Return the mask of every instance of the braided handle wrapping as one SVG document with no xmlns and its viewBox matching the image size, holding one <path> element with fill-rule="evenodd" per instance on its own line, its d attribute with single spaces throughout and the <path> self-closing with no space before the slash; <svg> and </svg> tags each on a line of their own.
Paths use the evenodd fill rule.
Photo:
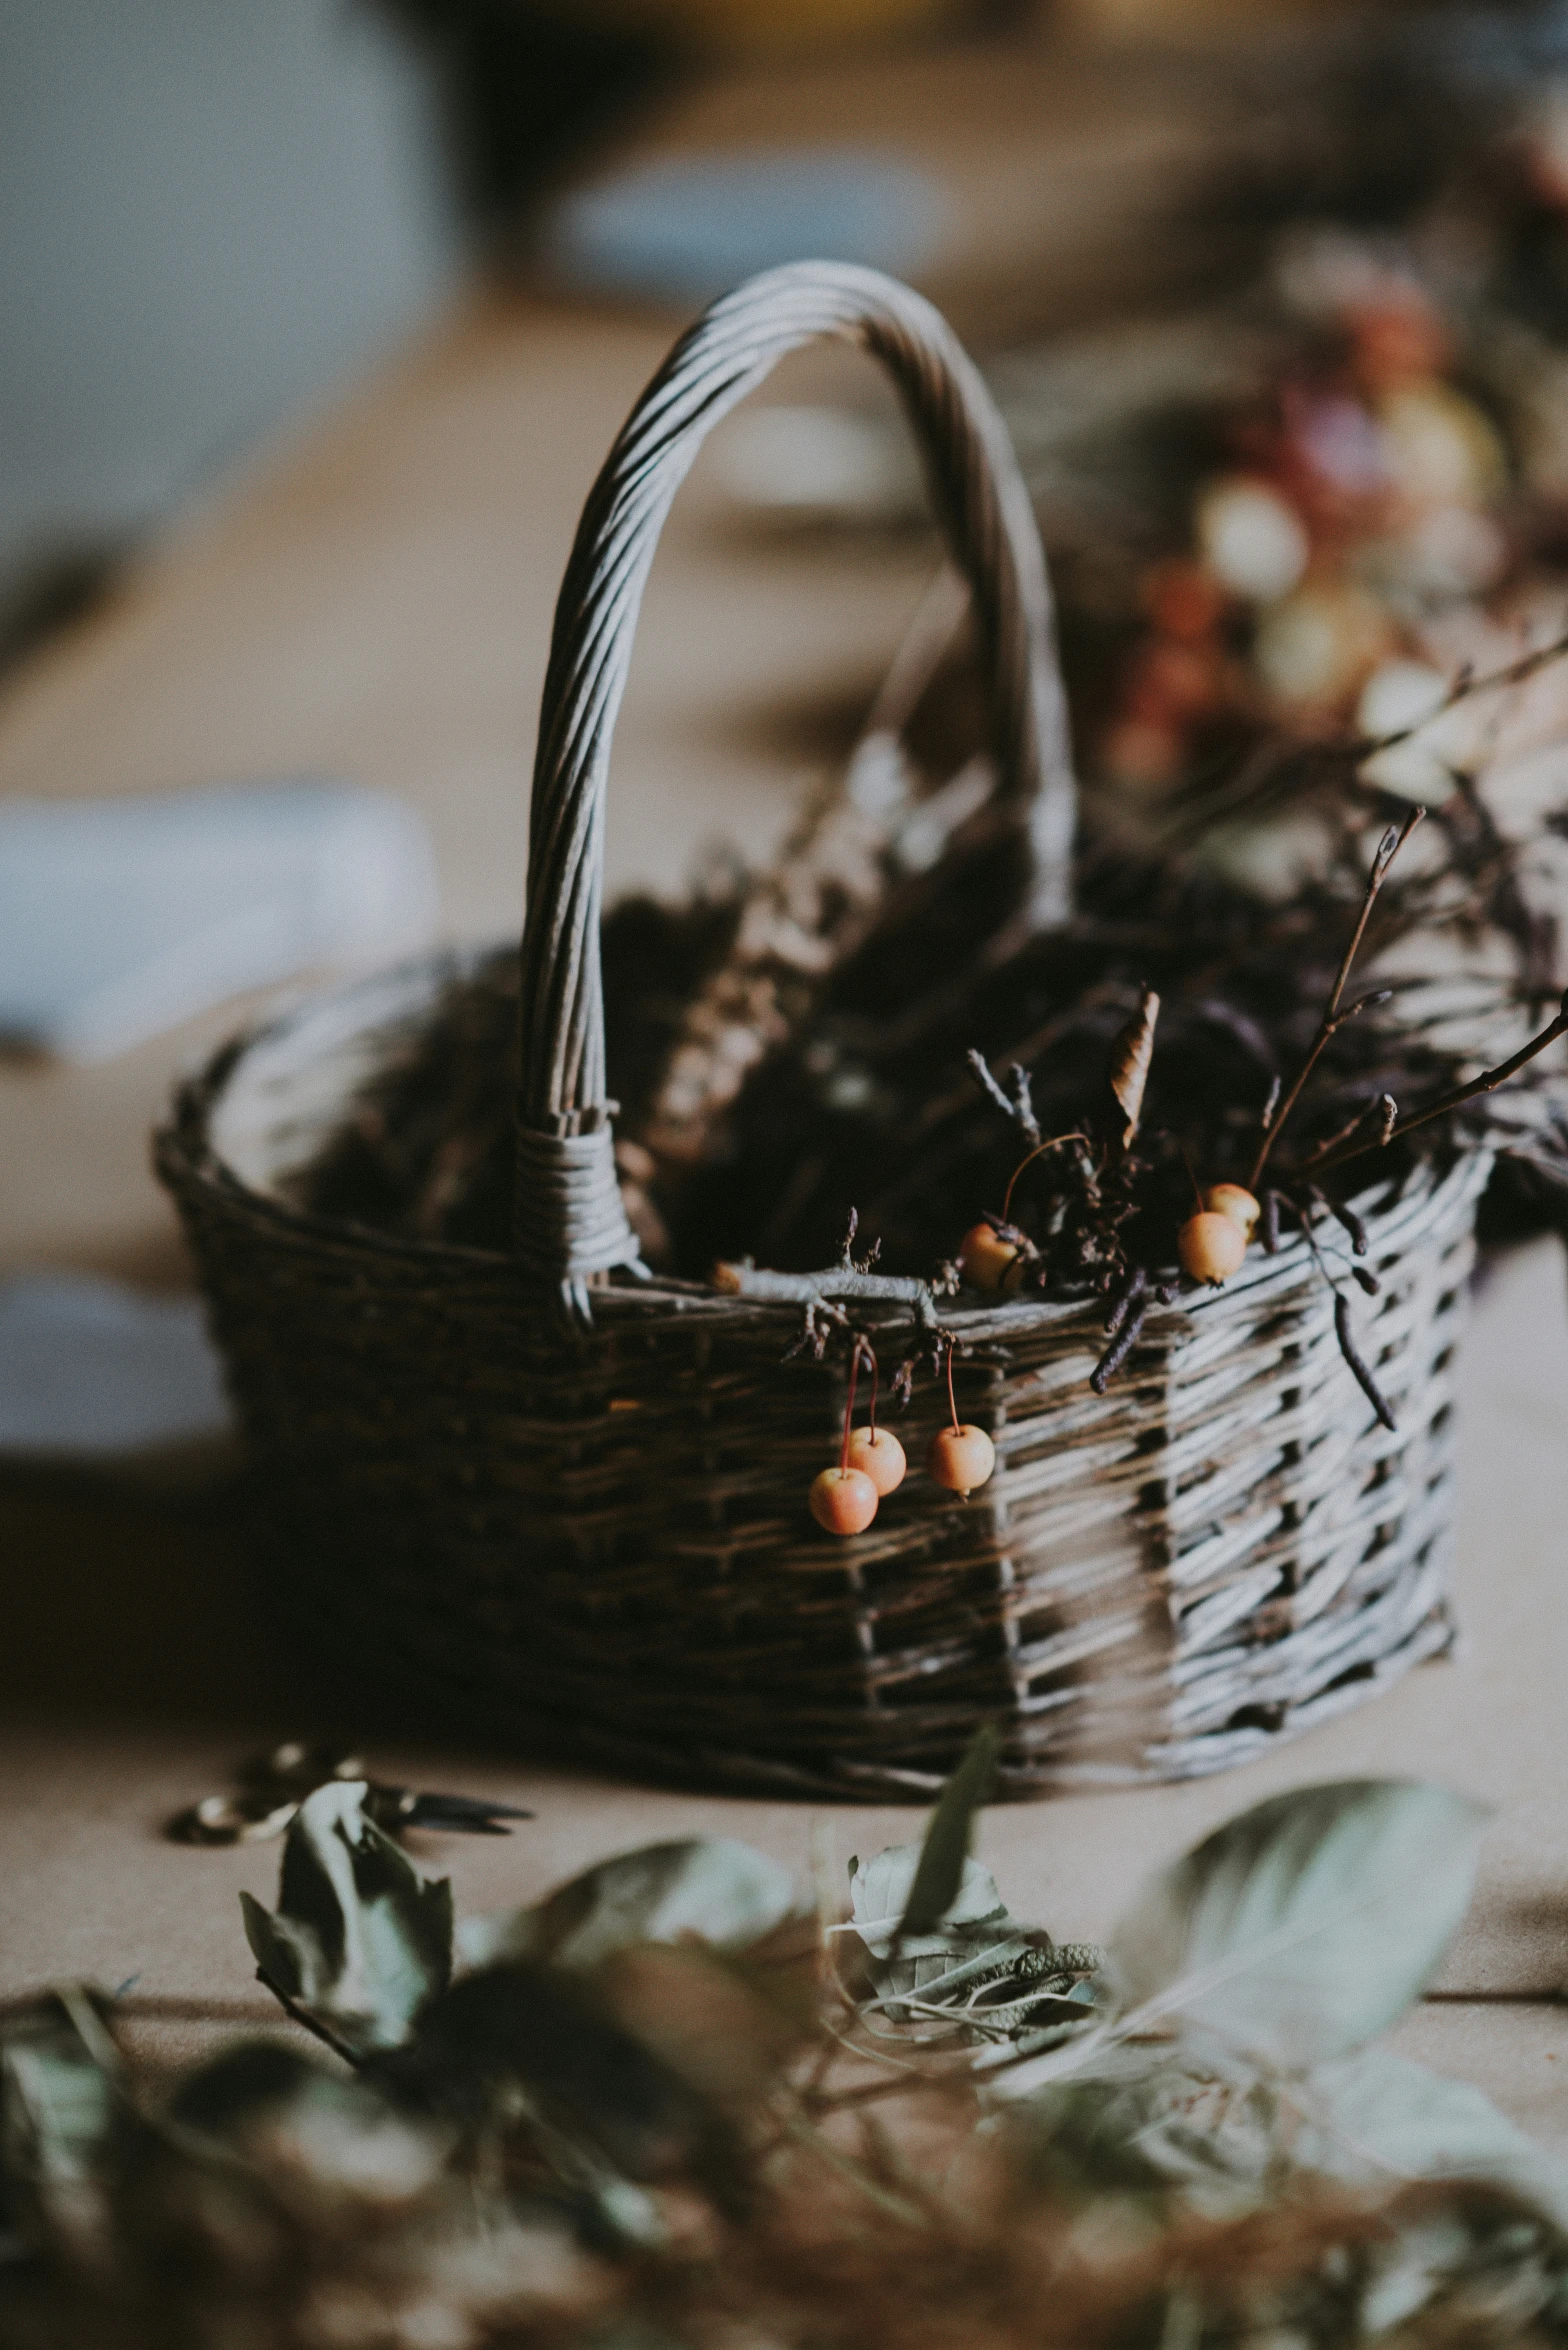
<svg viewBox="0 0 1568 2350">
<path fill-rule="evenodd" d="M 607 1097 L 600 942 L 605 794 L 611 745 L 641 600 L 665 516 L 708 431 L 789 352 L 823 335 L 858 343 L 893 377 L 920 445 L 936 510 L 971 591 L 988 695 L 999 794 L 1019 807 L 1021 846 L 1033 862 L 1032 918 L 1044 924 L 1067 913 L 1076 794 L 1045 566 L 1031 503 L 1004 425 L 981 377 L 936 309 L 910 289 L 870 268 L 808 261 L 765 272 L 714 304 L 673 349 L 624 425 L 586 503 L 556 607 L 533 782 L 521 978 L 516 1249 L 522 1264 L 586 1320 L 588 1276 L 637 1262 L 637 1247 L 620 1202 Z"/>
</svg>

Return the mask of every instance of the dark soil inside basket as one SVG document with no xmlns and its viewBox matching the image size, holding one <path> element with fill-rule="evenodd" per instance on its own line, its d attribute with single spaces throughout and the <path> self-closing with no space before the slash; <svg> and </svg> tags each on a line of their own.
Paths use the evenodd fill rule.
<svg viewBox="0 0 1568 2350">
<path fill-rule="evenodd" d="M 1247 1181 L 1273 1079 L 1291 1079 L 1314 1039 L 1364 885 L 1368 827 L 1387 815 L 1362 799 L 1335 806 L 1338 840 L 1324 872 L 1281 904 L 1249 894 L 1191 858 L 1156 866 L 1092 844 L 1080 857 L 1075 919 L 996 954 L 1016 894 L 1016 844 L 994 837 L 949 860 L 835 972 L 795 1034 L 758 1064 L 701 1164 L 657 1170 L 646 1186 L 662 1226 L 647 1251 L 666 1270 L 705 1279 L 716 1259 L 746 1255 L 785 1270 L 832 1262 L 852 1207 L 887 1271 L 930 1274 L 982 1212 L 998 1210 L 1026 1142 L 968 1073 L 966 1052 L 1028 1068 L 1041 1133 L 1061 1134 L 1105 1115 L 1109 1049 L 1149 984 L 1163 999 L 1138 1148 L 1145 1163 L 1128 1248 L 1145 1265 L 1174 1262 L 1176 1226 L 1192 1210 L 1192 1179 Z M 398 1038 L 327 1149 L 293 1187 L 299 1206 L 412 1236 L 504 1250 L 511 1208 L 516 958 L 500 952 L 471 982 L 452 988 L 418 1032 Z M 603 931 L 610 1092 L 620 1105 L 618 1135 L 636 1136 L 690 997 L 731 944 L 735 901 L 722 891 L 677 908 L 631 897 L 608 912 Z M 1437 1097 L 1477 1055 L 1474 1016 L 1461 1036 L 1428 989 L 1401 984 L 1392 1001 L 1339 1029 L 1293 1119 L 1281 1171 L 1384 1092 L 1408 1110 Z M 1463 810 L 1430 821 L 1444 852 L 1383 891 L 1362 962 L 1418 927 L 1429 927 L 1450 964 L 1499 932 L 1511 939 L 1517 977 L 1497 983 L 1498 1016 L 1534 992 L 1528 968 L 1540 949 L 1465 836 Z M 1531 1173 L 1493 1205 L 1493 1228 L 1559 1220 L 1561 1192 L 1537 1154 Z M 1406 1170 L 1409 1145 L 1354 1161 L 1328 1181 L 1340 1199 Z M 1025 1230 L 1038 1229 L 1053 1183 L 1049 1156 L 1022 1178 L 1012 1213 Z M 1486 1101 L 1468 1105 L 1460 1133 L 1480 1137 Z M 1433 1142 L 1452 1147 L 1450 1122 L 1430 1129 Z"/>
</svg>

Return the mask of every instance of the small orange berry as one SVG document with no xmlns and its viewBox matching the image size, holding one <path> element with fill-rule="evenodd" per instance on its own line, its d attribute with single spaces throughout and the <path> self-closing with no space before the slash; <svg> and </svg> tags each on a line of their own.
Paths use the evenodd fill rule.
<svg viewBox="0 0 1568 2350">
<path fill-rule="evenodd" d="M 1003 1288 L 1010 1273 L 1015 1273 L 1020 1264 L 1021 1252 L 1017 1243 L 1004 1239 L 988 1222 L 982 1221 L 973 1226 L 964 1236 L 959 1248 L 959 1263 L 965 1279 L 975 1288 L 995 1292 Z"/>
<path fill-rule="evenodd" d="M 813 1517 L 826 1531 L 842 1537 L 866 1530 L 876 1515 L 879 1497 L 877 1487 L 864 1471 L 855 1467 L 843 1468 L 836 1466 L 821 1471 L 810 1488 L 809 1504 Z"/>
<path fill-rule="evenodd" d="M 850 1435 L 849 1464 L 870 1479 L 879 1497 L 885 1497 L 901 1484 L 908 1470 L 905 1450 L 899 1440 L 883 1427 L 873 1432 L 868 1428 L 859 1428 Z"/>
<path fill-rule="evenodd" d="M 1210 1187 L 1203 1196 L 1205 1210 L 1225 1216 L 1235 1223 L 1249 1242 L 1253 1236 L 1261 1213 L 1260 1203 L 1251 1191 L 1237 1184 L 1223 1182 Z"/>
<path fill-rule="evenodd" d="M 1191 1217 L 1182 1225 L 1178 1238 L 1178 1249 L 1183 1268 L 1193 1279 L 1217 1286 L 1238 1269 L 1246 1253 L 1247 1239 L 1239 1225 L 1226 1214 L 1206 1210 Z"/>
<path fill-rule="evenodd" d="M 927 1471 L 936 1482 L 966 1498 L 971 1491 L 985 1484 L 992 1476 L 995 1465 L 995 1450 L 991 1439 L 982 1429 L 970 1424 L 944 1426 L 932 1437 L 926 1460 Z"/>
</svg>

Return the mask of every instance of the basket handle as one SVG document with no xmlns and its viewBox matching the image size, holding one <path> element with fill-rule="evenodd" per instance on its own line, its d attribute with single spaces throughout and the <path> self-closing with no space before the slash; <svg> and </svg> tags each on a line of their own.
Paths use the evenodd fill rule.
<svg viewBox="0 0 1568 2350">
<path fill-rule="evenodd" d="M 606 1070 L 600 944 L 605 786 L 641 599 L 665 516 L 708 431 L 789 352 L 823 335 L 858 343 L 893 377 L 919 442 L 937 512 L 971 591 L 988 688 L 999 797 L 1018 806 L 1022 852 L 1034 866 L 1030 914 L 1043 925 L 1068 913 L 1076 792 L 1046 572 L 1033 509 L 1004 424 L 981 377 L 940 314 L 913 290 L 868 267 L 804 261 L 765 272 L 716 302 L 676 345 L 630 414 L 588 497 L 557 601 L 534 773 L 521 971 L 516 1250 L 528 1272 L 559 1290 L 577 1320 L 587 1318 L 587 1277 L 638 1260 L 616 1180 Z"/>
</svg>

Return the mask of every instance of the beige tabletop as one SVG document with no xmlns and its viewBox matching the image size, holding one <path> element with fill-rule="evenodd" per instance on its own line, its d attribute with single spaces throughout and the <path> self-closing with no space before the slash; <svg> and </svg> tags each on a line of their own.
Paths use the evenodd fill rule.
<svg viewBox="0 0 1568 2350">
<path fill-rule="evenodd" d="M 146 560 L 109 608 L 37 658 L 0 699 L 0 792 L 96 794 L 303 772 L 350 776 L 406 795 L 431 825 L 453 935 L 509 933 L 520 920 L 527 759 L 555 587 L 584 492 L 615 427 L 668 340 L 668 322 L 476 292 L 416 346 L 250 471 Z M 395 1718 L 344 1720 L 329 1664 L 290 1653 L 251 1606 L 231 1500 L 106 1491 L 14 1477 L 0 1487 L 0 1994 L 66 1974 L 137 1986 L 172 2019 L 263 2013 L 238 1927 L 236 1890 L 272 1891 L 274 1851 L 198 1852 L 161 1839 L 167 1815 L 216 1784 L 256 1739 L 335 1726 L 364 1737 L 383 1772 L 527 1800 L 539 1815 L 505 1842 L 426 1841 L 423 1858 L 453 1876 L 460 1910 L 525 1898 L 604 1852 L 657 1835 L 722 1827 L 804 1867 L 814 1832 L 846 1858 L 917 1832 L 913 1814 L 682 1796 L 410 1739 Z M 994 1809 L 980 1841 L 1013 1907 L 1073 1939 L 1103 1932 L 1144 1870 L 1249 1801 L 1299 1780 L 1373 1773 L 1436 1776 L 1496 1804 L 1476 1905 L 1432 2002 L 1402 2032 L 1406 2050 L 1482 2084 L 1527 2125 L 1568 2146 L 1568 2010 L 1556 2002 L 1568 1949 L 1568 1321 L 1559 1253 L 1541 1244 L 1494 1266 L 1478 1302 L 1463 1377 L 1458 1656 L 1257 1765 L 1211 1782 Z M 610 878 L 675 886 L 704 838 L 728 833 L 755 850 L 779 827 L 802 781 L 845 740 L 932 568 L 920 535 L 834 542 L 749 534 L 700 466 L 657 563 L 617 751 Z M 168 1285 L 186 1280 L 169 1212 L 146 1172 L 145 1135 L 175 1069 L 235 1021 L 235 1008 L 96 1069 L 0 1069 L 0 1265 L 85 1265 Z M 851 362 L 810 358 L 795 380 L 817 392 Z"/>
</svg>

